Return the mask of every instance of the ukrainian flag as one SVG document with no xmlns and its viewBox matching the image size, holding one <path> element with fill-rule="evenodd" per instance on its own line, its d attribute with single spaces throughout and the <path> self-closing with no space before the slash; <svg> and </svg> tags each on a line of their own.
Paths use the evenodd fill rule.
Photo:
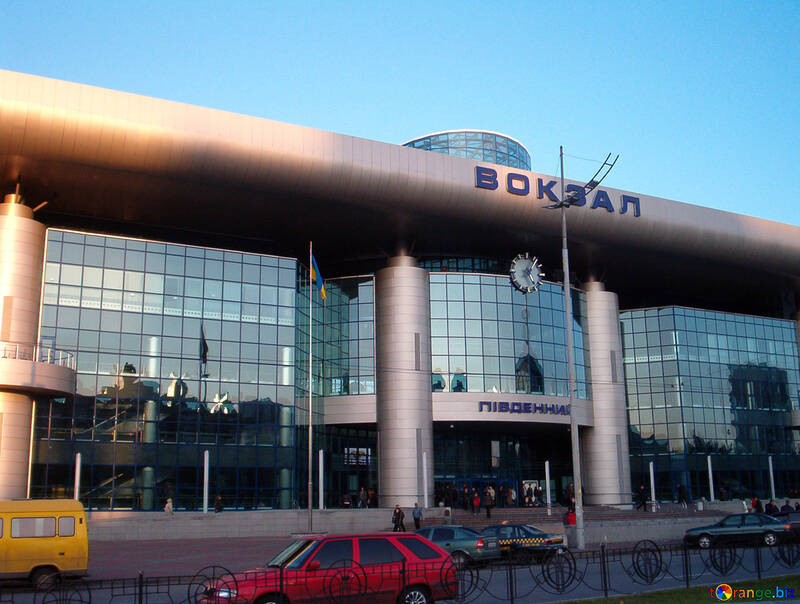
<svg viewBox="0 0 800 604">
<path fill-rule="evenodd" d="M 326 300 L 326 292 L 323 279 L 322 278 L 320 272 L 313 254 L 311 256 L 312 267 L 311 268 L 311 277 L 312 281 L 316 282 L 319 291 L 323 300 Z"/>
</svg>

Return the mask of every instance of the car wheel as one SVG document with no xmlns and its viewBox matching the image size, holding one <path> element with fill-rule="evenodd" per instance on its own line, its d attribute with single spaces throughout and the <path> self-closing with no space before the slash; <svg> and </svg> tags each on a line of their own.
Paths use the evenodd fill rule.
<svg viewBox="0 0 800 604">
<path fill-rule="evenodd" d="M 471 558 L 465 553 L 461 551 L 456 551 L 451 554 L 453 563 L 458 570 L 465 568 L 470 564 Z"/>
<path fill-rule="evenodd" d="M 399 600 L 400 604 L 429 604 L 431 601 L 426 590 L 420 587 L 411 587 L 404 590 Z"/>
<path fill-rule="evenodd" d="M 255 604 L 285 604 L 286 601 L 284 597 L 279 594 L 269 594 L 261 597 L 255 601 Z"/>
<path fill-rule="evenodd" d="M 711 536 L 706 534 L 702 534 L 698 539 L 698 546 L 702 549 L 710 549 L 712 542 Z"/>
<path fill-rule="evenodd" d="M 31 582 L 37 590 L 47 590 L 59 581 L 60 577 L 58 570 L 53 567 L 39 567 L 32 572 L 30 578 Z"/>
<path fill-rule="evenodd" d="M 767 546 L 773 546 L 777 543 L 778 539 L 776 534 L 772 532 L 768 532 L 763 535 L 763 543 Z"/>
<path fill-rule="evenodd" d="M 520 549 L 515 553 L 514 558 L 516 562 L 522 565 L 529 565 L 532 559 L 532 555 L 530 551 L 524 549 Z"/>
</svg>

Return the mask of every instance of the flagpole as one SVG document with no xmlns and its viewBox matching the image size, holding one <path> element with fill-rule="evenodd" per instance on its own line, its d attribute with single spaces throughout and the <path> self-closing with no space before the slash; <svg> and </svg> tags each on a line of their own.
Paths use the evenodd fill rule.
<svg viewBox="0 0 800 604">
<path fill-rule="evenodd" d="M 313 411 L 312 388 L 312 348 L 313 342 L 312 338 L 313 326 L 313 289 L 312 280 L 313 264 L 312 243 L 310 240 L 309 245 L 309 314 L 309 335 L 308 358 L 308 495 L 308 531 L 313 532 L 312 507 L 312 494 L 313 490 L 312 479 L 313 476 L 312 471 L 313 458 L 312 449 L 312 427 Z M 320 279 L 319 274 L 316 279 Z"/>
</svg>

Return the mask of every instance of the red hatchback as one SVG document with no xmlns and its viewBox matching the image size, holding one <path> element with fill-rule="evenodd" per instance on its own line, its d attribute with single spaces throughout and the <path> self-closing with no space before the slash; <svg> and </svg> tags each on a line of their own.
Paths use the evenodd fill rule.
<svg viewBox="0 0 800 604">
<path fill-rule="evenodd" d="M 270 561 L 267 566 L 221 577 L 205 584 L 195 601 L 204 604 L 297 604 L 320 602 L 348 604 L 362 602 L 372 604 L 423 604 L 455 597 L 457 586 L 456 570 L 448 553 L 421 536 L 410 533 L 375 533 L 373 534 L 311 536 L 296 540 Z"/>
</svg>

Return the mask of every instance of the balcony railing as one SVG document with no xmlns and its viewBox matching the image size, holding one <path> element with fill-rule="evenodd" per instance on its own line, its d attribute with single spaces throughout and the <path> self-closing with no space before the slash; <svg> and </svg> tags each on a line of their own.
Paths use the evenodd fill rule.
<svg viewBox="0 0 800 604">
<path fill-rule="evenodd" d="M 0 341 L 0 360 L 5 359 L 24 360 L 45 363 L 69 368 L 75 370 L 75 358 L 73 353 L 46 346 L 26 344 L 12 342 Z"/>
</svg>

